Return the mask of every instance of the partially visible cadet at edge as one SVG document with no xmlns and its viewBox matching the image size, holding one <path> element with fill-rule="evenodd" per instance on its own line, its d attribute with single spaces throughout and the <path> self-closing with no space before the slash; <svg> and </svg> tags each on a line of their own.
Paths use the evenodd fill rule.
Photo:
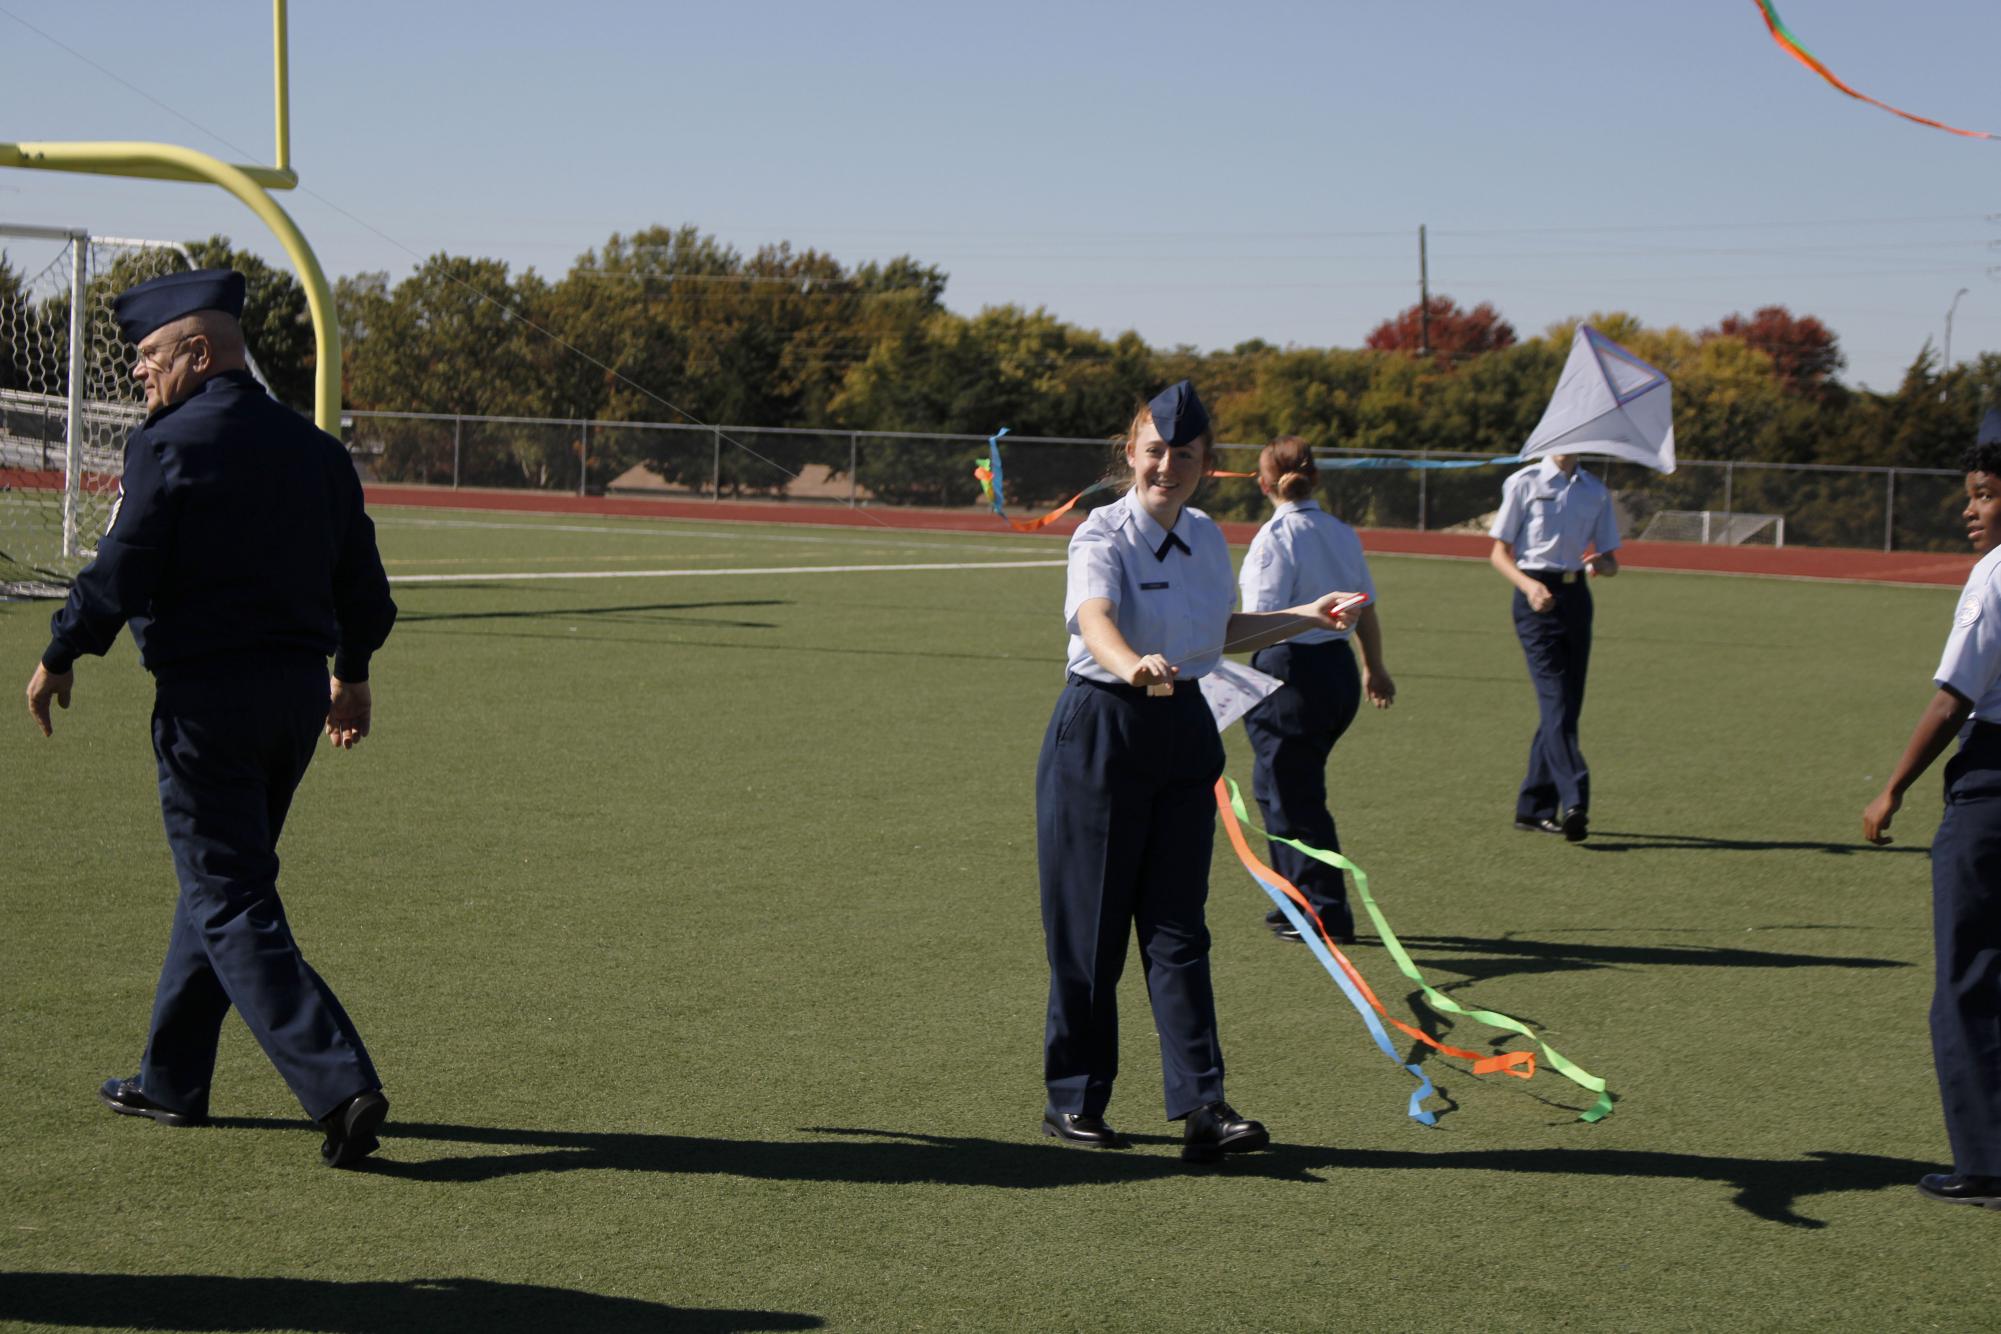
<svg viewBox="0 0 2001 1334">
<path fill-rule="evenodd" d="M 1934 680 L 1936 689 L 1882 791 L 1863 812 L 1863 837 L 1873 844 L 1888 844 L 1891 823 L 1905 793 L 1957 736 L 1961 744 L 1944 771 L 1944 813 L 1931 845 L 1935 971 L 1930 1027 L 1953 1171 L 1922 1176 L 1916 1188 L 1929 1199 L 2001 1209 L 2001 411 L 1990 411 L 1963 462 L 1967 501 L 1962 513 L 1971 547 L 1981 557 L 1966 581 Z"/>
</svg>

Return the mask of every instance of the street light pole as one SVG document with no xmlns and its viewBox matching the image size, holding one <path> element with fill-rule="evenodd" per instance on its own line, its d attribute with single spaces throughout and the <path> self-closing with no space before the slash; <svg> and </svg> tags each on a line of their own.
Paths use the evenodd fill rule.
<svg viewBox="0 0 2001 1334">
<path fill-rule="evenodd" d="M 1950 351 L 1953 315 L 1959 299 L 1968 294 L 1970 290 L 1962 286 L 1955 294 L 1949 307 L 1945 318 L 1942 375 L 1950 370 L 1952 362 Z"/>
</svg>

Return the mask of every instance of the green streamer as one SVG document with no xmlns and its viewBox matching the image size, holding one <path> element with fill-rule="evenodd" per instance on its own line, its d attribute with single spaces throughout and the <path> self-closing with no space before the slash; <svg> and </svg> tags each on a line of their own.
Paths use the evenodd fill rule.
<svg viewBox="0 0 2001 1334">
<path fill-rule="evenodd" d="M 1506 1014 L 1488 1010 L 1467 1009 L 1431 986 L 1422 975 L 1384 917 L 1369 891 L 1367 875 L 1360 867 L 1343 856 L 1292 839 L 1276 836 L 1258 826 L 1249 816 L 1237 784 L 1226 776 L 1232 807 L 1240 822 L 1273 842 L 1285 844 L 1314 859 L 1352 875 L 1363 905 L 1400 973 L 1419 987 L 1428 1004 L 1442 1013 L 1463 1016 L 1492 1027 L 1519 1034 L 1536 1043 L 1548 1065 L 1579 1086 L 1598 1095 L 1596 1102 L 1577 1119 L 1593 1124 L 1612 1112 L 1613 1102 L 1605 1081 L 1569 1061 L 1529 1028 Z"/>
</svg>

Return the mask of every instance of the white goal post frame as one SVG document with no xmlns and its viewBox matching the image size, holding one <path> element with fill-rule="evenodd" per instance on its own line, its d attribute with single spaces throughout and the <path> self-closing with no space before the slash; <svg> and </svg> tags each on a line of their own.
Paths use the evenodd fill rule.
<svg viewBox="0 0 2001 1334">
<path fill-rule="evenodd" d="M 93 312 L 87 299 L 92 272 L 90 259 L 93 247 L 176 253 L 190 271 L 198 266 L 191 251 L 184 242 L 91 234 L 87 229 L 54 227 L 0 221 L 0 244 L 11 238 L 62 242 L 69 250 L 69 314 L 64 365 L 64 441 L 60 555 L 67 561 L 92 554 L 81 534 L 81 493 L 86 464 L 83 451 L 86 434 L 85 415 L 89 382 L 88 331 Z M 268 383 L 251 350 L 245 346 L 246 363 L 253 376 L 268 389 Z"/>
<path fill-rule="evenodd" d="M 1702 545 L 1742 545 L 1767 527 L 1772 529 L 1775 548 L 1783 548 L 1785 544 L 1785 516 L 1781 514 L 1753 513 L 1722 510 L 1663 510 L 1653 513 L 1636 540 L 1691 542 Z M 1678 525 L 1674 521 L 1686 526 L 1687 532 L 1672 531 Z M 1663 521 L 1671 521 L 1666 525 L 1671 531 L 1658 531 L 1663 525 Z"/>
</svg>

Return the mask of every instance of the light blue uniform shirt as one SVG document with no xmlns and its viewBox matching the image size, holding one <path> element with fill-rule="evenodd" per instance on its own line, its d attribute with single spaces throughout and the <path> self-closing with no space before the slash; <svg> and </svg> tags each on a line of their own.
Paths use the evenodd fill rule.
<svg viewBox="0 0 2001 1334">
<path fill-rule="evenodd" d="M 1115 624 L 1131 648 L 1139 654 L 1158 653 L 1180 669 L 1177 679 L 1188 683 L 1216 667 L 1236 600 L 1227 543 L 1217 525 L 1199 510 L 1183 507 L 1171 535 L 1180 542 L 1169 547 L 1169 536 L 1130 493 L 1093 511 L 1072 535 L 1068 550 L 1068 578 L 1064 612 L 1069 631 L 1068 670 L 1082 677 L 1108 683 L 1124 683 L 1092 656 L 1078 631 L 1077 610 L 1082 603 L 1097 596 L 1111 600 Z"/>
<path fill-rule="evenodd" d="M 1245 558 L 1240 577 L 1243 609 L 1250 612 L 1275 611 L 1313 601 L 1331 591 L 1367 592 L 1373 604 L 1375 590 L 1358 534 L 1347 524 L 1319 508 L 1317 501 L 1280 502 L 1273 516 L 1257 533 Z M 1350 631 L 1312 630 L 1293 637 L 1290 643 L 1311 644 L 1347 639 Z"/>
<path fill-rule="evenodd" d="M 1934 678 L 1937 686 L 1947 687 L 1975 704 L 1969 722 L 2001 723 L 2001 547 L 1984 555 L 1971 572 L 1955 612 L 1954 623 Z"/>
<path fill-rule="evenodd" d="M 1620 545 L 1617 520 L 1606 486 L 1579 466 L 1570 477 L 1547 458 L 1513 473 L 1504 483 L 1502 502 L 1489 536 L 1512 545 L 1516 564 L 1525 571 L 1569 572 L 1582 570 L 1585 549 L 1592 547 L 1600 554 L 1610 553 Z"/>
</svg>

